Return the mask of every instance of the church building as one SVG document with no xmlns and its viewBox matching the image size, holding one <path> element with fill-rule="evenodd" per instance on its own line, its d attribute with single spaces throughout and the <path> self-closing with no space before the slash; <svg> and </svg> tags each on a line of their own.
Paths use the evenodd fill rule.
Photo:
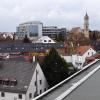
<svg viewBox="0 0 100 100">
<path fill-rule="evenodd" d="M 89 38 L 89 17 L 87 13 L 86 14 L 84 17 L 84 36 L 87 38 Z"/>
</svg>

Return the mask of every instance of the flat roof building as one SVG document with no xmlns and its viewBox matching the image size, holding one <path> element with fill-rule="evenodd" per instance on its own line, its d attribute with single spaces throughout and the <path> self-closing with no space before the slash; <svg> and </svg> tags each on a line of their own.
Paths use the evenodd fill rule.
<svg viewBox="0 0 100 100">
<path fill-rule="evenodd" d="M 46 27 L 43 27 L 42 32 L 43 32 L 43 36 L 48 36 L 53 39 L 54 39 L 59 36 L 65 37 L 67 32 L 66 28 L 59 28 L 55 26 L 50 26 Z"/>
<path fill-rule="evenodd" d="M 16 34 L 18 38 L 19 39 L 23 39 L 25 36 L 26 35 L 31 39 L 37 38 L 42 36 L 42 31 L 43 23 L 42 23 L 38 21 L 29 21 L 31 22 L 27 22 L 20 24 L 19 25 L 16 29 Z"/>
</svg>

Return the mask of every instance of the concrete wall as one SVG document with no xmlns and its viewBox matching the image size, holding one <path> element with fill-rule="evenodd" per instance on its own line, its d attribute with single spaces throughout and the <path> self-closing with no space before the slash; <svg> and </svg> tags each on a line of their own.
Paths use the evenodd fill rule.
<svg viewBox="0 0 100 100">
<path fill-rule="evenodd" d="M 72 56 L 62 56 L 62 58 L 64 58 L 66 62 L 71 63 L 72 63 Z"/>
</svg>

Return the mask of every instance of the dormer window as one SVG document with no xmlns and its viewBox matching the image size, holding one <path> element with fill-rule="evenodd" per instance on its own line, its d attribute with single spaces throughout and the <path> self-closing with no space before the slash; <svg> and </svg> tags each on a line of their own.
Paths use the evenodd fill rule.
<svg viewBox="0 0 100 100">
<path fill-rule="evenodd" d="M 25 47 L 21 48 L 24 49 L 24 48 Z"/>
<path fill-rule="evenodd" d="M 14 49 L 19 49 L 17 47 Z"/>
<path fill-rule="evenodd" d="M 11 50 L 11 48 L 9 47 L 7 47 L 7 50 Z"/>
<path fill-rule="evenodd" d="M 4 78 L 2 82 L 4 83 L 2 84 L 8 86 L 10 82 L 11 81 L 7 78 L 5 80 Z"/>
<path fill-rule="evenodd" d="M 2 78 L 0 78 L 0 86 L 2 83 Z"/>
<path fill-rule="evenodd" d="M 12 79 L 10 82 L 11 87 L 12 86 L 16 86 L 17 84 L 17 80 L 16 79 Z"/>
<path fill-rule="evenodd" d="M 9 86 L 16 86 L 17 84 L 17 80 L 15 79 L 4 78 L 0 78 L 0 85 Z"/>
<path fill-rule="evenodd" d="M 51 40 L 48 41 L 51 42 Z"/>
<path fill-rule="evenodd" d="M 45 39 L 44 42 L 47 42 Z"/>
</svg>

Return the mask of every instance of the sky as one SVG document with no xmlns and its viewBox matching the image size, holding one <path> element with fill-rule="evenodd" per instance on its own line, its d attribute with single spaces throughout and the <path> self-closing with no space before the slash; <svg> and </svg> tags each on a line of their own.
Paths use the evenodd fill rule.
<svg viewBox="0 0 100 100">
<path fill-rule="evenodd" d="M 73 27 L 79 27 L 83 28 L 84 18 L 85 13 L 87 12 L 89 16 L 89 25 L 91 30 L 100 30 L 100 0 L 0 0 L 0 32 L 16 32 L 16 27 L 21 23 L 31 21 L 40 21 L 42 22 L 44 26 L 53 26 L 64 27 L 68 29 L 69 30 Z"/>
</svg>

